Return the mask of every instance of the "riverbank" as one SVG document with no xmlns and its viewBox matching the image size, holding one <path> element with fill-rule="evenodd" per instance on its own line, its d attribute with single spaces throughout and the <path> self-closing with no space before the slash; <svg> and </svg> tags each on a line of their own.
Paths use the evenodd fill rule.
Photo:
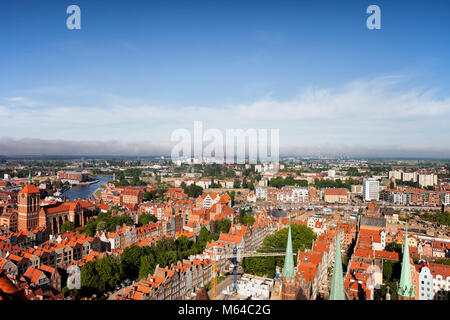
<svg viewBox="0 0 450 320">
<path fill-rule="evenodd" d="M 101 199 L 101 193 L 102 189 L 100 188 L 96 189 L 92 194 L 92 197 L 96 198 L 94 199 L 97 200 Z"/>
</svg>

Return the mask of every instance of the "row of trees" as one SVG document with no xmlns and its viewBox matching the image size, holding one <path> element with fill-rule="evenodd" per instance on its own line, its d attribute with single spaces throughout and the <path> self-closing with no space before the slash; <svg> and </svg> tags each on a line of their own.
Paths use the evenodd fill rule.
<svg viewBox="0 0 450 320">
<path fill-rule="evenodd" d="M 285 186 L 293 186 L 295 185 L 303 187 L 307 187 L 309 185 L 308 184 L 307 180 L 294 179 L 293 177 L 288 177 L 284 178 L 282 177 L 278 177 L 276 178 L 272 178 L 269 182 L 269 186 L 277 188 L 281 188 Z"/>
<path fill-rule="evenodd" d="M 319 189 L 324 188 L 345 188 L 349 190 L 351 190 L 351 185 L 356 185 L 360 184 L 360 181 L 351 178 L 349 179 L 348 179 L 344 182 L 340 179 L 333 180 L 329 179 L 322 179 L 324 180 L 319 179 L 315 179 L 314 184 L 315 187 Z"/>
<path fill-rule="evenodd" d="M 76 297 L 89 296 L 93 294 L 100 296 L 109 291 L 114 290 L 115 287 L 125 280 L 138 280 L 147 278 L 149 274 L 153 274 L 157 265 L 164 267 L 175 263 L 191 255 L 195 255 L 204 251 L 207 242 L 218 239 L 218 234 L 211 233 L 203 226 L 196 242 L 188 240 L 185 236 L 180 237 L 175 240 L 171 238 L 162 239 L 152 246 L 142 247 L 132 245 L 124 250 L 123 254 L 118 258 L 107 256 L 85 264 L 81 270 L 81 281 L 82 291 L 68 291 L 66 287 L 64 292 Z M 217 232 L 225 232 L 231 223 L 225 219 L 220 221 L 214 226 Z"/>
</svg>

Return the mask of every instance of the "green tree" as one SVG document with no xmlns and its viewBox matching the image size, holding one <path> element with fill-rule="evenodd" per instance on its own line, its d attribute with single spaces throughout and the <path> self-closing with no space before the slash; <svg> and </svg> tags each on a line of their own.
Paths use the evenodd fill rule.
<svg viewBox="0 0 450 320">
<path fill-rule="evenodd" d="M 241 210 L 239 216 L 239 220 L 240 224 L 248 226 L 252 226 L 254 224 L 255 220 L 255 219 L 251 214 L 247 213 L 243 210 Z"/>
<path fill-rule="evenodd" d="M 101 280 L 105 285 L 105 290 L 109 290 L 113 288 L 120 283 L 120 282 L 124 277 L 124 272 L 122 264 L 120 263 L 120 259 L 115 257 L 109 256 L 105 256 L 104 258 L 97 260 L 97 264 L 96 267 L 97 271 L 100 276 Z"/>
<path fill-rule="evenodd" d="M 398 243 L 394 242 L 392 242 L 385 247 L 385 251 L 389 251 L 394 252 L 401 254 L 402 252 L 402 245 Z"/>
<path fill-rule="evenodd" d="M 89 295 L 101 293 L 105 291 L 105 285 L 101 278 L 96 269 L 96 262 L 88 261 L 81 269 L 81 285 L 85 294 Z"/>
<path fill-rule="evenodd" d="M 150 190 L 152 191 L 148 191 L 144 192 L 143 198 L 145 201 L 149 201 L 153 200 L 157 198 L 157 191 L 155 190 Z"/>
<path fill-rule="evenodd" d="M 67 221 L 63 223 L 61 227 L 61 232 L 71 232 L 75 230 L 75 226 L 73 222 L 69 221 Z"/>
<path fill-rule="evenodd" d="M 192 184 L 184 188 L 184 192 L 190 197 L 196 198 L 202 194 L 203 192 L 203 188 L 199 186 Z"/>
<path fill-rule="evenodd" d="M 138 278 L 141 259 L 141 257 L 145 254 L 144 249 L 136 245 L 132 245 L 125 249 L 121 257 L 121 261 L 123 265 L 125 275 L 130 279 L 134 279 Z"/>
<path fill-rule="evenodd" d="M 106 221 L 100 221 L 97 223 L 96 230 L 98 232 L 100 232 L 105 230 L 108 226 Z"/>
<path fill-rule="evenodd" d="M 156 266 L 156 262 L 155 257 L 151 254 L 149 255 L 141 256 L 141 260 L 139 270 L 139 279 L 145 279 L 147 278 L 149 274 L 153 274 Z"/>
<path fill-rule="evenodd" d="M 154 215 L 150 214 L 141 214 L 138 219 L 139 225 L 146 225 L 150 223 L 151 222 L 157 222 L 157 218 Z"/>
</svg>

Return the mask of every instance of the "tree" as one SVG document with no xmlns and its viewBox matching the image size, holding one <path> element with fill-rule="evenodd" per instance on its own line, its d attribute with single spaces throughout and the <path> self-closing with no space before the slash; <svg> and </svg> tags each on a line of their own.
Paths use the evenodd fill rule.
<svg viewBox="0 0 450 320">
<path fill-rule="evenodd" d="M 143 197 L 145 201 L 149 201 L 155 199 L 157 196 L 157 191 L 155 190 L 150 190 L 152 191 L 148 191 L 144 192 L 144 193 Z"/>
<path fill-rule="evenodd" d="M 151 222 L 157 222 L 157 218 L 154 215 L 150 214 L 143 214 L 139 216 L 138 221 L 140 225 L 146 225 L 150 223 Z"/>
<path fill-rule="evenodd" d="M 233 188 L 236 188 L 234 189 L 239 188 L 241 187 L 240 181 L 236 179 L 235 179 L 233 184 Z"/>
<path fill-rule="evenodd" d="M 120 263 L 120 259 L 110 256 L 106 256 L 96 261 L 96 269 L 105 288 L 105 290 L 109 290 L 115 287 L 123 278 L 125 276 L 122 264 Z"/>
<path fill-rule="evenodd" d="M 394 242 L 392 242 L 385 247 L 385 251 L 389 251 L 394 252 L 401 254 L 402 252 L 402 245 L 398 243 Z"/>
<path fill-rule="evenodd" d="M 250 214 L 243 210 L 241 210 L 239 216 L 239 220 L 240 224 L 245 225 L 251 226 L 254 224 L 255 220 L 255 218 Z"/>
<path fill-rule="evenodd" d="M 192 184 L 191 185 L 185 188 L 184 187 L 184 191 L 188 196 L 189 197 L 197 198 L 199 196 L 203 193 L 203 188 L 199 186 Z"/>
<path fill-rule="evenodd" d="M 291 224 L 292 243 L 294 252 L 298 250 L 302 250 L 308 249 L 312 247 L 312 241 L 316 239 L 316 234 L 308 227 L 303 225 Z M 273 234 L 266 237 L 264 241 L 264 247 L 285 248 L 287 242 L 288 228 L 285 228 Z"/>
<path fill-rule="evenodd" d="M 98 232 L 104 231 L 107 227 L 108 226 L 106 222 L 107 221 L 100 221 L 97 223 L 96 230 Z"/>
<path fill-rule="evenodd" d="M 61 227 L 61 232 L 71 232 L 75 230 L 75 226 L 73 222 L 69 221 L 67 221 L 63 223 Z"/>
<path fill-rule="evenodd" d="M 224 218 L 220 220 L 215 220 L 213 223 L 213 228 L 212 232 L 215 233 L 228 233 L 231 226 L 231 222 L 229 219 L 225 218 Z"/>
<path fill-rule="evenodd" d="M 155 269 L 156 265 L 155 257 L 151 253 L 150 255 L 142 256 L 141 259 L 139 270 L 139 279 L 145 279 L 147 278 L 149 274 L 153 274 Z"/>
<path fill-rule="evenodd" d="M 83 289 L 87 295 L 91 295 L 95 293 L 97 294 L 101 293 L 105 291 L 105 286 L 101 279 L 101 278 L 96 269 L 96 262 L 90 261 L 83 265 L 81 272 L 81 285 Z"/>
<path fill-rule="evenodd" d="M 125 249 L 121 257 L 121 261 L 123 265 L 125 274 L 128 278 L 135 279 L 138 277 L 141 258 L 144 254 L 144 249 L 136 245 L 132 245 Z"/>
</svg>

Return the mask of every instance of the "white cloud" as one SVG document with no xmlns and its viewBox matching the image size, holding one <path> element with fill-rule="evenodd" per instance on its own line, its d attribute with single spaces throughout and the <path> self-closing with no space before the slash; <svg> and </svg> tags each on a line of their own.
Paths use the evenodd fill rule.
<svg viewBox="0 0 450 320">
<path fill-rule="evenodd" d="M 447 123 L 450 118 L 450 97 L 438 98 L 436 90 L 426 90 L 418 88 L 409 88 L 404 86 L 404 76 L 386 76 L 372 79 L 355 81 L 336 88 L 309 87 L 299 92 L 293 99 L 284 100 L 276 99 L 269 95 L 249 104 L 205 106 L 174 106 L 158 104 L 141 98 L 129 98 L 108 94 L 97 94 L 95 100 L 102 101 L 91 106 L 72 104 L 75 99 L 67 99 L 72 103 L 67 105 L 46 104 L 44 108 L 20 108 L 17 104 L 35 100 L 37 96 L 9 98 L 0 111 L 5 115 L 0 131 L 0 136 L 11 136 L 15 138 L 63 139 L 73 141 L 105 141 L 113 139 L 121 142 L 150 140 L 165 143 L 170 141 L 171 132 L 179 127 L 193 130 L 193 121 L 202 120 L 205 128 L 217 128 L 223 130 L 227 128 L 280 128 L 280 144 L 300 147 L 309 146 L 339 145 L 376 147 L 396 145 L 406 147 L 447 147 L 450 139 L 450 130 Z M 59 91 L 54 88 L 43 92 Z"/>
<path fill-rule="evenodd" d="M 8 103 L 9 106 L 17 108 L 18 107 L 26 107 L 26 108 L 39 106 L 41 104 L 40 103 L 33 99 L 27 98 L 28 97 L 23 97 L 17 96 L 19 97 L 12 97 L 4 98 Z"/>
</svg>

